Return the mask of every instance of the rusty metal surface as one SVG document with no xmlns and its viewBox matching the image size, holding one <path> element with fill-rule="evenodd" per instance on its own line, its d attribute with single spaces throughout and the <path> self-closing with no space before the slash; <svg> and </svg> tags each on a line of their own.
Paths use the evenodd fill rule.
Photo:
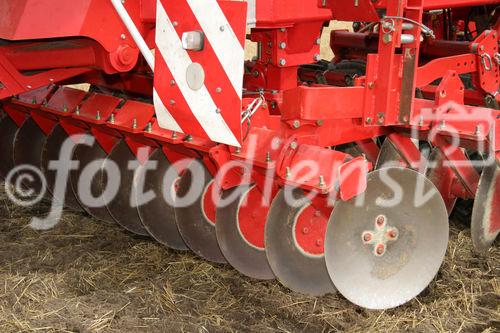
<svg viewBox="0 0 500 333">
<path fill-rule="evenodd" d="M 83 144 L 77 146 L 74 150 L 72 160 L 79 161 L 79 168 L 70 172 L 70 183 L 73 194 L 78 199 L 80 204 L 84 209 L 88 213 L 97 219 L 104 222 L 113 223 L 117 222 L 112 217 L 106 208 L 103 200 L 101 207 L 86 207 L 79 197 L 79 191 L 78 187 L 82 172 L 91 163 L 98 160 L 102 161 L 100 166 L 96 167 L 95 171 L 94 178 L 87 181 L 91 181 L 90 185 L 92 196 L 99 197 L 104 193 L 106 181 L 105 175 L 102 171 L 102 164 L 106 158 L 108 156 L 96 141 L 92 146 L 83 145 Z"/>
<path fill-rule="evenodd" d="M 108 203 L 106 207 L 114 220 L 127 230 L 135 234 L 142 236 L 149 236 L 149 234 L 143 225 L 136 208 L 132 205 L 131 198 L 132 188 L 134 185 L 134 176 L 135 170 L 129 170 L 129 162 L 135 160 L 135 156 L 129 148 L 125 141 L 120 141 L 113 149 L 104 163 L 103 168 L 106 168 L 106 163 L 116 163 L 121 173 L 121 180 L 119 183 L 119 188 L 117 194 L 111 198 L 105 198 Z"/>
<path fill-rule="evenodd" d="M 46 137 L 44 133 L 32 118 L 28 118 L 22 125 L 17 132 L 14 139 L 13 160 L 15 166 L 28 165 L 40 169 L 42 152 Z M 35 176 L 31 181 L 27 180 L 23 180 L 22 184 L 28 191 L 32 191 L 36 194 L 40 193 L 43 188 L 42 180 Z"/>
<path fill-rule="evenodd" d="M 55 196 L 54 189 L 57 175 L 56 171 L 49 168 L 49 163 L 52 161 L 58 161 L 60 158 L 60 151 L 64 143 L 69 137 L 61 125 L 56 125 L 49 135 L 47 137 L 42 151 L 41 164 L 41 169 L 47 181 L 47 187 L 50 193 Z M 71 188 L 71 185 L 67 181 L 64 201 L 62 198 L 55 198 L 66 207 L 77 211 L 81 211 L 82 207 Z"/>
<path fill-rule="evenodd" d="M 143 168 L 139 173 L 138 177 L 144 177 L 144 193 L 151 191 L 155 195 L 154 199 L 143 205 L 138 205 L 137 209 L 141 220 L 144 226 L 149 233 L 155 240 L 169 248 L 180 250 L 187 250 L 188 248 L 181 236 L 177 227 L 174 207 L 167 202 L 164 198 L 164 192 L 166 196 L 170 193 L 175 194 L 168 189 L 175 187 L 173 183 L 166 183 L 165 175 L 171 165 L 160 149 L 158 149 L 150 156 L 149 161 L 158 163 L 156 170 L 147 171 Z"/>
<path fill-rule="evenodd" d="M 15 122 L 9 117 L 5 115 L 0 121 L 0 155 L 2 159 L 2 163 L 0 163 L 0 176 L 5 179 L 9 173 L 14 167 L 13 153 L 14 141 L 15 136 L 18 129 Z"/>
</svg>

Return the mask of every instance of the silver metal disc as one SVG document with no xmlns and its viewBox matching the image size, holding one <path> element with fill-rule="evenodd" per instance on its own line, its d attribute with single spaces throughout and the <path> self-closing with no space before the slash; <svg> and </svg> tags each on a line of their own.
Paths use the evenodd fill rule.
<svg viewBox="0 0 500 333">
<path fill-rule="evenodd" d="M 295 199 L 293 203 L 287 203 L 286 196 L 286 190 L 282 189 L 276 196 L 272 203 L 265 229 L 265 244 L 267 257 L 272 270 L 280 282 L 286 287 L 296 292 L 314 296 L 320 296 L 329 293 L 334 293 L 336 289 L 331 281 L 325 265 L 325 259 L 323 254 L 315 255 L 310 255 L 304 252 L 297 244 L 295 237 L 295 223 L 304 208 L 310 204 L 309 200 L 305 199 L 305 193 L 300 189 L 293 190 L 293 198 Z"/>
<path fill-rule="evenodd" d="M 204 203 L 204 196 L 211 197 L 210 189 L 213 182 L 213 177 L 203 165 L 201 168 L 191 169 L 187 169 L 180 178 L 177 191 L 175 212 L 177 225 L 180 233 L 186 244 L 195 254 L 209 261 L 217 263 L 227 263 L 219 247 L 216 235 L 215 222 L 215 216 L 208 216 L 204 209 L 208 209 Z M 202 193 L 186 204 L 179 204 L 185 196 L 189 193 L 191 188 L 196 181 L 203 189 Z M 212 202 L 211 205 L 216 205 Z"/>
<path fill-rule="evenodd" d="M 450 194 L 454 183 L 454 172 L 451 167 L 446 165 L 446 159 L 439 148 L 434 148 L 431 153 L 429 157 L 429 166 L 426 173 L 427 178 L 434 183 L 434 184 L 440 192 L 444 201 L 449 215 L 451 214 L 458 198 Z"/>
<path fill-rule="evenodd" d="M 161 150 L 157 149 L 150 157 L 148 161 L 157 163 L 157 169 L 147 171 L 143 169 L 137 177 L 144 177 L 144 193 L 151 191 L 154 193 L 154 199 L 142 205 L 138 205 L 138 212 L 144 226 L 151 236 L 160 243 L 170 248 L 178 250 L 187 250 L 188 248 L 185 243 L 180 234 L 176 223 L 175 210 L 173 206 L 169 204 L 163 195 L 169 195 L 170 189 L 172 197 L 170 202 L 174 201 L 175 184 L 166 179 L 165 176 L 171 165 Z"/>
<path fill-rule="evenodd" d="M 480 179 L 474 203 L 471 222 L 471 232 L 474 249 L 481 253 L 486 253 L 497 237 L 500 231 L 500 168 L 496 162 L 484 168 Z"/>
<path fill-rule="evenodd" d="M 414 298 L 427 287 L 439 270 L 447 249 L 449 229 L 446 207 L 437 189 L 425 176 L 409 169 L 399 168 L 389 168 L 375 171 L 368 175 L 367 189 L 363 197 L 344 202 L 338 201 L 331 216 L 326 237 L 325 251 L 326 263 L 331 279 L 341 294 L 355 304 L 370 309 L 386 309 L 396 307 Z"/>
<path fill-rule="evenodd" d="M 118 191 L 114 197 L 104 199 L 109 203 L 105 206 L 115 221 L 127 230 L 135 234 L 142 236 L 149 236 L 149 234 L 143 225 L 136 207 L 133 204 L 132 189 L 135 184 L 134 181 L 135 170 L 129 170 L 129 162 L 136 160 L 136 158 L 125 141 L 123 140 L 114 147 L 104 163 L 103 168 L 106 169 L 106 163 L 116 163 L 121 173 L 121 178 Z"/>
<path fill-rule="evenodd" d="M 253 278 L 261 280 L 273 280 L 275 276 L 269 265 L 265 251 L 264 242 L 264 227 L 267 217 L 268 207 L 263 207 L 262 202 L 262 195 L 257 187 L 246 185 L 231 189 L 223 192 L 222 197 L 223 200 L 234 196 L 235 199 L 226 207 L 221 207 L 217 209 L 217 216 L 216 229 L 217 239 L 221 250 L 230 265 L 244 275 Z M 254 239 L 245 239 L 245 231 L 250 231 Z M 244 221 L 239 219 L 247 219 Z"/>
</svg>

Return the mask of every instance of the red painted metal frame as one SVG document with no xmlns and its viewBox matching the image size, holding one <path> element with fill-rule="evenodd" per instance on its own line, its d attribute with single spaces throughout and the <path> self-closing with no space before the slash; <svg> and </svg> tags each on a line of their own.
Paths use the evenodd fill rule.
<svg viewBox="0 0 500 333">
<path fill-rule="evenodd" d="M 263 88 L 266 101 L 249 124 L 242 125 L 241 130 L 257 137 L 256 154 L 249 157 L 252 140 L 246 139 L 240 151 L 191 135 L 181 135 L 160 129 L 153 115 L 151 104 L 123 100 L 110 94 L 86 93 L 52 86 L 38 90 L 49 83 L 87 81 L 106 88 L 151 97 L 152 77 L 142 65 L 137 48 L 109 2 L 96 0 L 22 0 L 14 3 L 6 1 L 0 5 L 0 22 L 0 38 L 10 42 L 0 47 L 0 99 L 20 94 L 18 98 L 3 101 L 4 110 L 19 124 L 30 113 L 45 132 L 58 120 L 70 133 L 90 130 L 108 153 L 117 140 L 124 138 L 135 153 L 141 146 L 162 147 L 167 157 L 177 160 L 182 156 L 203 159 L 212 174 L 231 161 L 253 166 L 252 180 L 260 185 L 269 177 L 276 184 L 295 184 L 307 190 L 348 200 L 364 190 L 363 178 L 372 166 L 363 158 L 355 158 L 328 148 L 345 143 L 358 142 L 373 162 L 377 151 L 370 139 L 387 134 L 415 169 L 419 166 L 420 154 L 407 135 L 413 128 L 420 137 L 437 132 L 432 143 L 441 149 L 449 161 L 466 159 L 460 150 L 447 152 L 450 134 L 458 136 L 463 147 L 485 144 L 494 154 L 499 152 L 498 114 L 490 108 L 474 108 L 484 95 L 498 91 L 499 63 L 495 62 L 498 46 L 500 23 L 494 23 L 490 30 L 484 31 L 472 41 L 421 39 L 421 26 L 402 31 L 402 19 L 391 19 L 389 26 L 363 33 L 333 32 L 332 48 L 342 50 L 359 41 L 357 50 L 340 54 L 345 59 L 365 59 L 367 64 L 366 76 L 356 78 L 353 87 L 312 84 L 304 85 L 298 78 L 299 66 L 318 61 L 320 29 L 331 19 L 371 22 L 380 21 L 380 9 L 388 16 L 404 17 L 423 23 L 428 23 L 427 10 L 498 4 L 498 1 L 482 0 L 441 1 L 421 0 L 404 1 L 396 0 L 342 2 L 330 0 L 257 1 L 255 24 L 249 38 L 262 44 L 257 61 L 247 64 L 243 109 L 252 101 L 256 91 Z M 153 48 L 155 21 L 155 2 L 151 0 L 129 0 L 124 4 L 145 38 Z M 452 167 L 465 191 L 456 190 L 464 197 L 472 197 L 477 186 L 478 176 L 469 165 Z M 320 169 L 302 179 L 305 170 L 294 170 L 294 166 L 310 159 L 320 161 Z M 455 109 L 450 102 L 483 117 L 454 121 Z M 235 186 L 244 173 L 234 171 L 221 178 L 224 188 Z M 471 74 L 475 92 L 465 89 L 460 74 Z M 415 97 L 416 88 L 422 91 L 424 99 Z M 239 120 L 238 110 L 229 116 Z M 444 38 L 443 32 L 437 32 L 438 38 Z M 414 42 L 404 42 L 411 35 Z M 56 16 L 47 21 L 48 13 Z"/>
</svg>

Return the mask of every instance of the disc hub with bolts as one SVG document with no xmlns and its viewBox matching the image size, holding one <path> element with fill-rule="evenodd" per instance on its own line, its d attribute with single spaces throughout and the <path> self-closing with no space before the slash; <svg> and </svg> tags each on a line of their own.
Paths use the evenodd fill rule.
<svg viewBox="0 0 500 333">
<path fill-rule="evenodd" d="M 387 217 L 383 215 L 379 215 L 375 220 L 375 230 L 365 231 L 362 234 L 362 240 L 363 244 L 373 246 L 373 254 L 378 257 L 382 257 L 386 253 L 388 244 L 397 240 L 399 236 L 399 232 L 397 228 L 390 226 L 387 222 Z"/>
</svg>

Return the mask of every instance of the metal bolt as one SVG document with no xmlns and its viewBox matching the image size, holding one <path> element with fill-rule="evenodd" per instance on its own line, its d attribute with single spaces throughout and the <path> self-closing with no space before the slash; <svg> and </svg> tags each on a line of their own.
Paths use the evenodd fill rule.
<svg viewBox="0 0 500 333">
<path fill-rule="evenodd" d="M 219 29 L 222 33 L 223 32 L 225 31 L 225 26 L 220 26 Z"/>
<path fill-rule="evenodd" d="M 325 180 L 323 175 L 320 175 L 319 178 L 319 186 L 322 188 L 326 186 Z"/>
<path fill-rule="evenodd" d="M 48 100 L 45 98 L 42 103 L 44 107 L 47 107 L 48 105 Z M 66 105 L 63 105 L 63 111 L 66 112 L 68 111 L 68 109 Z"/>
<path fill-rule="evenodd" d="M 392 42 L 392 35 L 388 33 L 387 33 L 383 35 L 383 42 L 387 44 Z"/>
<path fill-rule="evenodd" d="M 137 129 L 137 119 L 134 118 L 132 123 L 132 127 L 133 129 Z"/>
<path fill-rule="evenodd" d="M 286 65 L 286 60 L 282 58 L 282 59 L 279 60 L 279 65 L 284 66 Z"/>
<path fill-rule="evenodd" d="M 440 129 L 444 129 L 446 127 L 446 123 L 445 120 L 442 120 L 440 123 L 439 127 Z"/>
<path fill-rule="evenodd" d="M 97 110 L 95 118 L 97 119 L 95 120 L 101 120 L 101 115 L 99 110 Z"/>
<path fill-rule="evenodd" d="M 321 239 L 317 239 L 316 241 L 316 245 L 317 247 L 321 247 L 323 245 L 323 241 Z"/>
<path fill-rule="evenodd" d="M 259 75 L 259 71 L 255 70 L 253 73 L 254 78 L 255 77 L 258 77 Z"/>
<path fill-rule="evenodd" d="M 177 139 L 178 137 L 177 133 L 174 131 L 172 133 L 172 137 L 173 139 Z"/>
<path fill-rule="evenodd" d="M 172 79 L 170 82 L 171 86 L 175 86 L 176 85 L 176 81 Z"/>
<path fill-rule="evenodd" d="M 175 104 L 175 100 L 171 99 L 169 102 L 169 104 L 173 106 Z"/>
<path fill-rule="evenodd" d="M 286 28 L 280 28 L 281 33 L 282 32 L 286 32 Z"/>
<path fill-rule="evenodd" d="M 324 123 L 324 121 L 322 120 L 317 120 L 316 123 L 317 126 L 322 126 Z"/>
<path fill-rule="evenodd" d="M 290 143 L 290 148 L 294 150 L 297 149 L 298 145 L 296 141 L 294 141 Z"/>
<path fill-rule="evenodd" d="M 419 126 L 423 126 L 424 124 L 424 117 L 422 116 L 420 116 L 419 121 Z"/>
<path fill-rule="evenodd" d="M 306 227 L 305 226 L 302 230 L 302 232 L 305 236 L 306 235 L 309 233 L 309 229 Z"/>
<path fill-rule="evenodd" d="M 218 114 L 222 113 L 221 112 L 221 109 L 220 108 L 216 108 L 215 112 Z"/>
<path fill-rule="evenodd" d="M 363 241 L 367 243 L 371 241 L 373 237 L 371 233 L 367 232 L 363 234 Z"/>
<path fill-rule="evenodd" d="M 320 61 L 321 60 L 321 56 L 319 54 L 315 54 L 313 59 L 316 61 Z"/>
<path fill-rule="evenodd" d="M 179 26 L 178 25 L 178 23 L 179 22 L 176 21 L 172 22 L 172 25 L 175 27 Z"/>
<path fill-rule="evenodd" d="M 186 142 L 191 142 L 193 140 L 192 135 L 187 135 L 185 139 Z"/>
<path fill-rule="evenodd" d="M 113 114 L 111 114 L 109 119 L 109 123 L 114 124 L 115 122 L 115 115 Z"/>
<path fill-rule="evenodd" d="M 476 125 L 475 135 L 478 136 L 482 134 L 482 126 L 480 125 Z"/>
<path fill-rule="evenodd" d="M 286 169 L 285 178 L 288 179 L 291 177 L 291 172 L 290 167 L 286 167 Z"/>
<path fill-rule="evenodd" d="M 397 229 L 393 229 L 389 231 L 388 236 L 392 239 L 394 239 L 398 237 L 398 233 Z"/>
<path fill-rule="evenodd" d="M 152 123 L 150 122 L 149 121 L 146 127 L 146 132 L 151 133 L 152 131 Z"/>
<path fill-rule="evenodd" d="M 33 97 L 32 102 L 32 104 L 37 104 L 37 98 L 35 97 Z"/>
<path fill-rule="evenodd" d="M 365 124 L 371 124 L 372 122 L 372 118 L 371 117 L 367 117 L 365 122 L 367 123 Z"/>
<path fill-rule="evenodd" d="M 281 42 L 279 46 L 281 50 L 282 49 L 285 49 L 287 45 L 286 42 Z"/>
<path fill-rule="evenodd" d="M 81 114 L 80 113 L 80 106 L 76 106 L 75 113 L 77 115 Z"/>
<path fill-rule="evenodd" d="M 316 44 L 319 45 L 321 44 L 321 38 L 317 38 L 316 40 Z"/>
<path fill-rule="evenodd" d="M 300 122 L 299 120 L 295 120 L 293 123 L 293 128 L 297 129 L 298 128 L 300 127 Z"/>
<path fill-rule="evenodd" d="M 385 252 L 385 246 L 382 244 L 378 244 L 376 248 L 376 254 L 380 256 L 382 256 Z"/>
<path fill-rule="evenodd" d="M 239 147 L 236 147 L 235 150 L 235 154 L 240 154 L 241 150 Z"/>
<path fill-rule="evenodd" d="M 271 162 L 271 156 L 270 152 L 267 152 L 266 155 L 266 161 L 267 163 Z"/>
<path fill-rule="evenodd" d="M 222 88 L 218 87 L 216 89 L 216 93 L 221 93 L 222 92 Z"/>
<path fill-rule="evenodd" d="M 376 222 L 377 226 L 381 227 L 382 226 L 385 224 L 385 217 L 383 216 L 379 216 L 378 218 L 377 216 Z"/>
<path fill-rule="evenodd" d="M 121 39 L 124 40 L 126 39 L 126 35 L 125 34 L 121 34 Z"/>
<path fill-rule="evenodd" d="M 68 112 L 68 106 L 65 104 L 63 104 L 63 112 Z M 44 106 L 47 106 L 48 104 L 47 100 L 44 100 Z"/>
<path fill-rule="evenodd" d="M 375 83 L 372 81 L 368 83 L 368 88 L 370 89 L 374 89 Z"/>
</svg>

